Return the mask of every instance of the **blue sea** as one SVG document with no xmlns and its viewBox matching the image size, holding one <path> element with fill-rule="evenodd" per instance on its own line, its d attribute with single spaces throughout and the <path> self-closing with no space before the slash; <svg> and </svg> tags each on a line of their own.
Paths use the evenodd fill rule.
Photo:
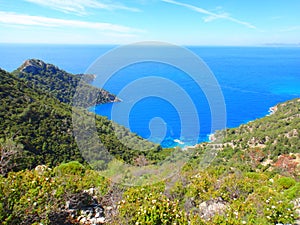
<svg viewBox="0 0 300 225">
<path fill-rule="evenodd" d="M 208 140 L 208 136 L 218 128 L 213 126 L 213 111 L 218 109 L 212 109 L 208 96 L 204 89 L 199 88 L 191 78 L 185 72 L 174 66 L 156 62 L 141 62 L 124 67 L 114 73 L 103 87 L 121 98 L 121 102 L 95 106 L 90 109 L 98 114 L 103 115 L 127 127 L 133 132 L 154 142 L 160 143 L 163 147 L 186 146 Z M 266 116 L 270 107 L 287 100 L 300 97 L 300 47 L 215 47 L 191 46 L 186 48 L 201 58 L 211 71 L 218 83 L 224 99 L 226 114 L 224 127 L 235 127 L 252 120 Z M 27 58 L 37 58 L 56 65 L 62 69 L 75 74 L 85 72 L 95 61 L 99 57 L 117 46 L 69 45 L 27 45 L 1 44 L 0 49 L 0 67 L 8 71 L 12 71 L 21 65 Z M 192 103 L 193 109 L 188 108 L 188 102 Z M 97 81 L 93 84 L 97 86 Z"/>
</svg>

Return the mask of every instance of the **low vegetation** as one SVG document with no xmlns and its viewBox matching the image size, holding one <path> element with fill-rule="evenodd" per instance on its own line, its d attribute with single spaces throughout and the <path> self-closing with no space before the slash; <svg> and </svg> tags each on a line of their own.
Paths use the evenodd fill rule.
<svg viewBox="0 0 300 225">
<path fill-rule="evenodd" d="M 165 224 L 190 224 L 194 225 L 213 224 L 292 224 L 299 223 L 300 215 L 300 144 L 299 139 L 300 100 L 296 99 L 277 105 L 277 111 L 271 115 L 226 131 L 227 135 L 222 141 L 218 140 L 218 132 L 214 135 L 219 144 L 213 142 L 200 144 L 195 148 L 186 150 L 163 149 L 159 146 L 146 142 L 123 127 L 115 125 L 104 117 L 96 116 L 82 109 L 77 109 L 76 113 L 95 116 L 97 132 L 101 141 L 114 159 L 107 165 L 105 160 L 111 160 L 110 156 L 99 156 L 99 152 L 83 152 L 79 150 L 72 133 L 71 104 L 61 99 L 54 92 L 49 94 L 38 83 L 34 89 L 31 82 L 27 83 L 18 77 L 1 70 L 0 75 L 0 155 L 0 224 L 36 224 L 89 224 L 82 213 L 88 207 L 97 204 L 104 208 L 105 218 L 101 223 L 110 224 L 154 225 Z M 143 175 L 138 186 L 130 186 L 131 177 L 125 173 L 131 170 L 137 172 L 134 168 L 159 169 L 163 160 L 168 159 L 174 167 L 183 154 L 191 154 L 189 160 L 177 171 L 173 168 L 174 175 L 151 183 L 152 177 Z M 203 164 L 209 146 L 216 147 L 218 153 L 210 164 Z M 115 129 L 131 143 L 130 148 L 116 136 Z M 127 175 L 115 184 L 115 175 L 120 171 Z M 147 146 L 149 151 L 141 151 L 142 146 Z M 169 157 L 177 151 L 177 157 Z M 126 167 L 126 162 L 132 165 Z M 90 216 L 95 216 L 92 212 Z"/>
</svg>

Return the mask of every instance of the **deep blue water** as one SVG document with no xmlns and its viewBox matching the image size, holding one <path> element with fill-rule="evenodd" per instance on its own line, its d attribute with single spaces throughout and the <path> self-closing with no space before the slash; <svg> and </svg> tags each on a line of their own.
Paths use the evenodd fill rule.
<svg viewBox="0 0 300 225">
<path fill-rule="evenodd" d="M 106 84 L 104 88 L 117 95 L 121 94 L 122 102 L 97 106 L 94 109 L 96 113 L 106 116 L 126 126 L 143 137 L 162 144 L 164 146 L 188 145 L 207 140 L 209 134 L 213 132 L 211 128 L 212 110 L 203 90 L 197 86 L 189 76 L 179 69 L 166 64 L 151 62 L 145 62 L 128 66 L 116 72 Z M 298 97 L 300 97 L 300 48 L 276 47 L 189 47 L 190 50 L 203 59 L 215 76 L 222 90 L 226 106 L 226 127 L 235 127 L 254 119 L 265 116 L 268 112 L 269 107 L 281 102 Z M 74 73 L 84 73 L 91 64 L 100 56 L 114 47 L 111 46 L 86 46 L 14 45 L 0 45 L 0 67 L 9 71 L 15 70 L 26 58 L 38 58 L 54 64 L 67 71 Z M 153 78 L 155 76 L 171 81 L 182 89 L 186 95 L 172 86 Z M 179 106 L 180 102 L 186 109 L 187 95 L 191 100 L 196 111 L 186 110 Z M 186 118 L 195 118 L 199 118 L 200 124 L 199 129 L 195 127 L 196 121 Z M 138 102 L 134 95 L 142 94 L 142 98 Z M 184 124 L 186 131 L 182 136 L 182 123 Z M 143 78 L 146 83 L 135 83 Z M 195 137 L 195 132 L 200 134 Z M 189 116 L 183 118 L 183 114 Z M 178 144 L 179 140 L 184 143 Z M 129 92 L 127 85 L 131 88 Z M 128 106 L 130 110 L 126 113 Z M 112 112 L 112 108 L 117 111 Z"/>
</svg>

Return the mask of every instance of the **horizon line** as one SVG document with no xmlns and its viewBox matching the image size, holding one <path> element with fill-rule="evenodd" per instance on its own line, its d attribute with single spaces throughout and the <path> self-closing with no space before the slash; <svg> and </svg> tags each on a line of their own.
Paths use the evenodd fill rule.
<svg viewBox="0 0 300 225">
<path fill-rule="evenodd" d="M 171 44 L 179 46 L 188 47 L 300 47 L 300 43 L 272 43 L 252 44 L 241 44 L 237 45 L 231 44 L 180 44 L 169 42 L 164 42 L 167 44 Z M 39 45 L 43 45 L 70 46 L 124 46 L 137 43 L 137 44 L 141 42 L 123 43 L 124 44 L 118 43 L 67 43 L 41 43 L 21 42 L 0 42 L 0 45 L 34 45 L 38 46 Z"/>
</svg>

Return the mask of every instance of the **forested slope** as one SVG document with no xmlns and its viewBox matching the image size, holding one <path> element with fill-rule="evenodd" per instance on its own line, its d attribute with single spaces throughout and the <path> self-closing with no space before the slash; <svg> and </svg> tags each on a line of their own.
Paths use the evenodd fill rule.
<svg viewBox="0 0 300 225">
<path fill-rule="evenodd" d="M 296 169 L 296 165 L 300 162 L 300 99 L 295 99 L 273 106 L 271 115 L 265 116 L 264 118 L 258 119 L 242 125 L 236 128 L 228 129 L 225 137 L 223 140 L 223 146 L 217 157 L 217 162 L 227 162 L 239 164 L 245 166 L 249 166 L 254 169 L 260 168 L 277 167 L 287 171 L 292 172 Z M 300 175 L 299 172 L 294 175 Z"/>
<path fill-rule="evenodd" d="M 15 142 L 23 145 L 23 155 L 26 159 L 23 163 L 22 167 L 29 168 L 41 164 L 47 164 L 51 166 L 64 162 L 75 160 L 82 162 L 84 161 L 73 136 L 72 113 L 72 109 L 70 105 L 59 101 L 59 99 L 55 99 L 52 94 L 38 88 L 33 89 L 31 84 L 22 80 L 1 69 L 0 74 L 0 138 L 5 139 L 13 138 Z M 115 157 L 130 162 L 140 154 L 140 146 L 157 150 L 158 146 L 143 140 L 135 135 L 130 133 L 126 128 L 116 125 L 112 126 L 111 122 L 103 117 L 95 115 L 96 126 L 98 130 L 99 137 L 110 153 Z M 124 133 L 128 134 L 128 141 L 132 140 L 136 144 L 133 149 L 129 148 L 120 142 L 115 134 L 116 128 L 120 134 Z M 82 109 L 77 112 L 85 115 L 91 114 L 86 110 Z"/>
<path fill-rule="evenodd" d="M 93 75 L 84 75 L 82 74 L 78 75 L 74 75 L 63 70 L 59 68 L 54 65 L 46 63 L 41 60 L 35 59 L 29 59 L 24 62 L 18 69 L 13 72 L 13 74 L 22 79 L 26 84 L 34 89 L 39 89 L 49 93 L 60 101 L 66 103 L 71 104 L 74 95 L 82 77 L 85 76 L 86 86 L 92 91 L 99 91 L 99 95 L 96 103 L 99 104 L 110 102 L 119 101 L 116 96 L 102 89 L 98 89 L 88 84 L 88 83 L 92 81 L 94 77 Z M 86 99 L 85 102 L 90 102 L 90 99 Z"/>
</svg>

